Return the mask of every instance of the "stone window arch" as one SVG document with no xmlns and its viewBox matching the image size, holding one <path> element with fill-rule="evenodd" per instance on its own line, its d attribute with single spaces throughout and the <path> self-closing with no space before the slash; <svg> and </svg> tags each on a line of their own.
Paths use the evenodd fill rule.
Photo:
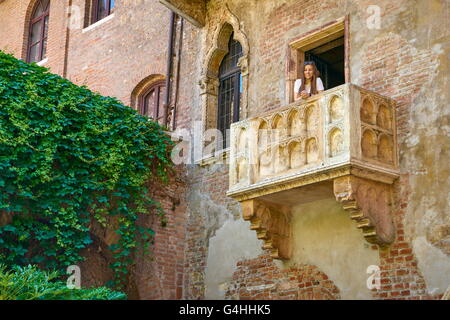
<svg viewBox="0 0 450 320">
<path fill-rule="evenodd" d="M 161 75 L 152 75 L 147 77 L 140 82 L 133 91 L 131 97 L 131 105 L 133 109 L 137 110 L 140 114 L 150 118 L 161 123 L 164 123 L 164 105 L 163 101 L 165 92 L 165 77 Z"/>
<path fill-rule="evenodd" d="M 242 53 L 239 58 L 237 64 L 240 70 L 240 76 L 241 80 L 240 87 L 240 100 L 238 114 L 235 114 L 235 119 L 246 119 L 248 114 L 247 108 L 248 94 L 248 65 L 249 49 L 247 37 L 240 28 L 240 24 L 236 17 L 229 13 L 229 22 L 225 22 L 220 28 L 216 28 L 211 38 L 202 69 L 201 80 L 199 81 L 200 89 L 200 101 L 202 108 L 202 127 L 203 133 L 210 129 L 218 129 L 218 120 L 219 86 L 220 85 L 219 78 L 220 67 L 224 57 L 228 54 L 230 38 L 240 43 L 242 49 Z M 214 155 L 202 153 L 202 158 L 212 158 Z M 223 145 L 219 142 L 216 149 L 220 150 L 223 149 Z M 203 147 L 210 144 L 212 141 L 203 141 Z"/>
</svg>

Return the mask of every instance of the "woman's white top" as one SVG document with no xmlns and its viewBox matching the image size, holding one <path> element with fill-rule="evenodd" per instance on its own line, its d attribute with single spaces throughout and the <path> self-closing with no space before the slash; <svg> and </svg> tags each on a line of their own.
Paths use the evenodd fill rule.
<svg viewBox="0 0 450 320">
<path fill-rule="evenodd" d="M 324 89 L 324 87 L 321 79 L 318 77 L 316 80 L 316 89 L 319 91 L 323 91 Z M 298 79 L 295 81 L 294 88 L 294 92 L 297 93 L 298 93 L 302 83 L 302 79 Z M 311 93 L 311 86 L 309 85 L 305 85 L 305 90 L 309 93 Z"/>
</svg>

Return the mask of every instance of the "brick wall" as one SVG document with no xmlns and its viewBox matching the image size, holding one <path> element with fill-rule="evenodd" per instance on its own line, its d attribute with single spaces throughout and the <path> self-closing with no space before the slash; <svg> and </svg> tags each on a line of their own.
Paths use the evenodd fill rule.
<svg viewBox="0 0 450 320">
<path fill-rule="evenodd" d="M 396 231 L 396 242 L 387 249 L 380 249 L 382 291 L 373 291 L 373 297 L 379 299 L 434 299 L 440 296 L 429 296 L 405 223 L 405 218 L 411 209 L 411 195 L 422 186 L 411 184 L 412 178 L 406 141 L 413 132 L 412 112 L 417 106 L 415 100 L 426 90 L 434 89 L 430 75 L 438 73 L 439 55 L 431 49 L 419 49 L 413 42 L 414 33 L 421 30 L 406 30 L 408 26 L 415 24 L 419 4 L 406 1 L 378 1 L 382 11 L 383 24 L 381 30 L 360 32 L 371 1 L 304 0 L 266 1 L 257 6 L 247 2 L 234 0 L 224 1 L 213 0 L 208 3 L 205 29 L 198 29 L 185 21 L 181 56 L 180 77 L 177 105 L 177 127 L 192 130 L 194 121 L 201 119 L 198 84 L 200 67 L 203 63 L 205 41 L 209 41 L 208 34 L 223 22 L 220 9 L 226 1 L 233 14 L 240 19 L 242 29 L 247 35 L 250 44 L 249 87 L 249 110 L 251 116 L 278 107 L 283 103 L 286 50 L 290 39 L 344 15 L 350 14 L 351 38 L 351 70 L 354 83 L 397 100 L 397 113 L 402 175 L 395 185 L 395 205 L 393 215 Z M 156 0 L 117 1 L 113 16 L 95 26 L 86 29 L 84 24 L 66 29 L 69 0 L 59 1 L 51 0 L 47 67 L 77 83 L 106 95 L 115 96 L 128 105 L 133 90 L 142 80 L 151 75 L 165 75 L 170 11 Z M 157 230 L 153 261 L 139 257 L 130 287 L 133 297 L 149 299 L 205 298 L 205 271 L 210 239 L 218 225 L 210 226 L 210 211 L 201 212 L 192 199 L 199 195 L 234 219 L 240 214 L 237 203 L 225 195 L 228 185 L 228 166 L 211 166 L 203 168 L 191 166 L 184 169 L 189 175 L 184 178 L 174 178 L 172 185 L 157 192 L 168 213 L 168 226 L 162 229 L 156 221 L 143 221 Z M 265 254 L 254 259 L 244 260 L 237 264 L 225 298 L 319 299 L 340 298 L 339 289 L 315 266 L 302 265 L 283 270 Z M 27 0 L 6 0 L 0 3 L 0 49 L 13 53 L 17 58 L 24 58 L 26 43 L 26 18 L 33 3 Z M 87 272 L 88 281 L 110 279 L 105 262 L 109 257 L 99 258 L 94 247 L 87 254 L 89 262 L 101 266 L 102 274 L 91 270 Z M 86 0 L 72 0 L 72 5 L 84 15 Z M 427 165 L 432 166 L 434 157 Z"/>
<path fill-rule="evenodd" d="M 272 2 L 259 10 L 246 3 L 241 11 L 236 1 L 229 1 L 230 10 L 240 18 L 251 44 L 250 93 L 252 103 L 249 105 L 250 117 L 283 105 L 283 78 L 288 40 L 335 19 L 349 14 L 351 27 L 350 44 L 352 77 L 355 84 L 397 100 L 397 122 L 402 175 L 395 185 L 395 205 L 392 212 L 396 230 L 396 241 L 387 249 L 379 249 L 382 288 L 378 291 L 373 290 L 374 299 L 436 299 L 441 295 L 430 295 L 416 257 L 413 252 L 412 235 L 406 236 L 405 217 L 411 206 L 411 198 L 412 188 L 410 176 L 410 164 L 405 160 L 406 152 L 405 139 L 410 136 L 412 112 L 417 106 L 416 98 L 432 88 L 434 75 L 438 72 L 439 58 L 437 53 L 429 48 L 420 50 L 412 38 L 417 29 L 417 9 L 413 3 L 403 1 L 393 4 L 387 1 L 377 3 L 381 9 L 382 26 L 380 30 L 361 32 L 368 15 L 366 8 L 373 3 L 369 1 L 285 1 L 279 4 Z M 265 268 L 274 268 L 276 274 L 284 272 L 262 256 L 249 261 L 242 261 L 237 264 L 238 271 L 233 274 L 232 287 L 226 294 L 226 298 L 277 298 L 283 291 L 277 284 L 270 291 L 258 290 L 250 295 L 245 288 L 270 283 L 270 276 Z M 199 173 L 205 183 L 200 189 L 226 207 L 225 189 L 218 192 L 220 183 L 216 172 L 208 169 Z M 208 254 L 208 239 L 203 238 L 208 232 L 199 232 L 198 224 L 204 225 L 202 218 L 196 215 L 190 235 L 191 241 L 189 248 L 193 245 L 202 250 L 195 261 L 203 264 Z M 214 31 L 214 24 L 221 22 L 218 2 L 213 0 L 209 6 L 209 16 L 206 27 Z M 201 298 L 203 275 L 201 268 L 196 268 L 195 275 L 199 294 L 194 297 Z M 258 16 L 257 20 L 247 17 L 245 9 Z M 405 26 L 412 26 L 409 32 L 404 31 Z M 300 268 L 297 272 L 301 273 L 305 270 Z M 259 266 L 250 268 L 253 263 Z M 293 284 L 297 291 L 297 284 Z"/>
<path fill-rule="evenodd" d="M 253 299 L 266 300 L 335 300 L 340 299 L 339 290 L 326 274 L 319 270 L 316 266 L 310 265 L 302 265 L 281 270 L 274 262 L 269 254 L 264 254 L 255 259 L 245 260 L 237 263 L 237 270 L 233 273 L 232 281 L 227 290 L 226 295 L 226 299 L 238 299 L 249 300 Z"/>
<path fill-rule="evenodd" d="M 133 89 L 145 78 L 152 75 L 165 75 L 166 71 L 169 23 L 170 11 L 157 1 L 116 1 L 115 13 L 95 26 L 86 29 L 84 23 L 85 0 L 51 0 L 47 49 L 47 61 L 44 66 L 50 68 L 50 72 L 62 75 L 79 85 L 83 85 L 103 95 L 116 97 L 129 105 Z M 156 232 L 154 244 L 151 248 L 152 256 L 145 256 L 142 252 L 136 253 L 135 266 L 129 280 L 128 292 L 131 298 L 150 299 L 180 299 L 183 294 L 183 277 L 185 242 L 185 219 L 186 203 L 184 199 L 185 192 L 184 169 L 178 168 L 176 174 L 172 177 L 168 186 L 154 185 L 149 187 L 166 212 L 167 226 L 162 228 L 160 220 L 152 216 L 139 222 L 149 226 Z M 31 14 L 35 0 L 8 0 L 0 3 L 0 48 L 22 59 L 26 59 L 27 37 L 27 21 Z M 108 265 L 111 261 L 111 256 L 107 249 L 109 233 L 99 229 L 94 238 L 94 244 L 82 252 L 87 261 L 80 263 L 83 286 L 103 285 L 113 277 Z M 68 15 L 70 11 L 72 19 L 69 24 Z M 191 72 L 187 67 L 182 72 Z M 80 20 L 78 24 L 77 13 Z"/>
<path fill-rule="evenodd" d="M 432 78 L 429 76 L 437 71 L 438 61 L 437 55 L 429 50 L 418 50 L 400 36 L 391 34 L 371 43 L 365 51 L 364 61 L 367 61 L 362 69 L 362 86 L 373 90 L 383 95 L 389 96 L 395 99 L 397 103 L 397 126 L 399 143 L 404 144 L 405 138 L 409 135 L 411 128 L 409 120 L 411 115 L 414 100 L 419 95 L 420 91 L 432 85 Z M 406 209 L 409 204 L 411 189 L 409 182 L 410 173 L 404 171 L 395 186 L 395 199 L 394 220 L 397 236 L 395 241 L 388 249 L 380 251 L 381 264 L 382 290 L 375 293 L 375 297 L 393 299 L 424 299 L 439 298 L 439 295 L 434 297 L 427 293 L 425 281 L 417 266 L 417 260 L 413 254 L 412 245 L 405 237 L 404 221 Z"/>
</svg>

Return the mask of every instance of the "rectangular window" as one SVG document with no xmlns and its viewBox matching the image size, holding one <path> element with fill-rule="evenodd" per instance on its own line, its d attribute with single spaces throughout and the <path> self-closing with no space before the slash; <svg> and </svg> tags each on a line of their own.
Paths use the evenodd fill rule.
<svg viewBox="0 0 450 320">
<path fill-rule="evenodd" d="M 106 17 L 111 14 L 113 9 L 115 5 L 115 1 L 113 0 L 92 0 L 92 2 L 91 24 L 92 24 Z"/>
<path fill-rule="evenodd" d="M 290 42 L 289 47 L 290 56 L 288 60 L 288 70 L 286 87 L 287 91 L 287 103 L 294 102 L 294 83 L 296 79 L 300 78 L 303 70 L 304 61 L 314 61 L 320 74 L 320 77 L 324 85 L 325 90 L 350 82 L 349 63 L 349 50 L 348 43 L 349 39 L 348 26 L 348 16 L 334 21 L 307 33 Z"/>
</svg>

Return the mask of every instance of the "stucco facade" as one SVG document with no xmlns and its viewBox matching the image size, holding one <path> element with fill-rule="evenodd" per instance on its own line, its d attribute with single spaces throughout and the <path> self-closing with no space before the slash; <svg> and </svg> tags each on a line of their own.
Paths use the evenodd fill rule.
<svg viewBox="0 0 450 320">
<path fill-rule="evenodd" d="M 169 215 L 168 227 L 157 229 L 153 262 L 140 257 L 129 289 L 134 297 L 148 299 L 440 299 L 450 285 L 449 142 L 449 103 L 450 2 L 446 0 L 427 0 L 377 1 L 376 5 L 366 0 L 220 0 L 198 1 L 117 0 L 112 14 L 93 25 L 85 24 L 85 0 L 51 0 L 48 40 L 47 59 L 41 63 L 50 70 L 104 95 L 116 97 L 131 107 L 135 107 L 135 95 L 145 83 L 166 78 L 169 32 L 170 8 L 179 14 L 174 26 L 170 106 L 175 112 L 171 127 L 184 141 L 186 162 L 178 166 L 179 175 L 167 189 L 158 193 Z M 359 225 L 363 220 L 353 219 L 334 189 L 324 185 L 328 178 L 307 182 L 313 197 L 298 201 L 304 186 L 299 184 L 284 188 L 287 203 L 291 202 L 289 222 L 284 222 L 290 233 L 281 246 L 289 246 L 289 255 L 277 257 L 251 218 L 244 220 L 245 199 L 238 193 L 230 194 L 234 156 L 232 148 L 216 157 L 204 156 L 204 142 L 195 139 L 207 129 L 214 128 L 218 85 L 217 74 L 221 60 L 227 52 L 224 46 L 231 34 L 242 45 L 243 55 L 239 62 L 242 76 L 242 89 L 239 119 L 243 121 L 274 114 L 292 103 L 292 84 L 298 74 L 297 49 L 333 23 L 340 26 L 345 42 L 345 82 L 394 103 L 393 166 L 386 169 L 391 180 L 373 180 L 373 175 L 364 179 L 388 185 L 389 202 L 380 219 L 374 217 L 366 196 L 356 199 L 364 217 L 369 219 L 370 230 Z M 26 57 L 28 20 L 35 0 L 0 1 L 0 49 L 22 59 Z M 96 254 L 86 253 L 89 258 L 84 265 L 86 283 L 100 283 L 110 277 L 92 267 L 101 265 Z M 380 287 L 369 289 L 367 285 L 373 266 L 379 266 Z M 283 202 L 282 194 L 272 191 L 262 201 Z M 355 135 L 349 135 L 348 145 L 361 146 Z M 374 237 L 363 233 L 374 229 L 378 233 Z M 268 189 L 263 186 L 258 197 Z M 319 165 L 316 174 L 323 174 Z M 383 238 L 382 231 L 390 234 Z"/>
</svg>

